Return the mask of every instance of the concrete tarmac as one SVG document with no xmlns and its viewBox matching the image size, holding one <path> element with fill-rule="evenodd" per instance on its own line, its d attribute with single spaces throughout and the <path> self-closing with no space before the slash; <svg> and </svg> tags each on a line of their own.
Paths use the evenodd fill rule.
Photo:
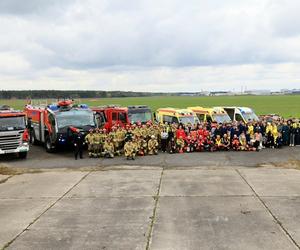
<svg viewBox="0 0 300 250">
<path fill-rule="evenodd" d="M 177 168 L 153 166 L 121 166 L 103 170 L 94 171 L 78 169 L 47 169 L 37 173 L 29 173 L 8 177 L 0 175 L 0 179 L 7 179 L 0 184 L 0 248 L 10 249 L 181 249 L 299 249 L 300 241 L 300 170 L 275 167 L 237 167 L 227 165 L 223 166 L 208 167 L 202 166 Z"/>
</svg>

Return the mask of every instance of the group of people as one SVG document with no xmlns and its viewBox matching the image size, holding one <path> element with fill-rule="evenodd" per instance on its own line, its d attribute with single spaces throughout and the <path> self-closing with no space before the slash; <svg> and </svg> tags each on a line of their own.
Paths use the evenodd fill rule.
<svg viewBox="0 0 300 250">
<path fill-rule="evenodd" d="M 159 152 L 178 153 L 226 151 L 232 150 L 237 151 L 258 151 L 265 147 L 270 148 L 280 148 L 283 146 L 293 146 L 300 145 L 300 124 L 298 120 L 280 120 L 269 122 L 263 120 L 258 122 L 249 122 L 246 124 L 243 122 L 235 122 L 223 124 L 208 123 L 204 122 L 196 125 L 170 124 L 154 124 L 150 122 L 143 124 L 140 123 L 136 124 L 128 125 L 124 128 L 120 126 L 113 126 L 110 132 L 105 129 L 98 129 L 90 130 L 89 134 L 85 136 L 84 141 L 88 146 L 89 157 L 103 157 L 112 158 L 115 156 L 124 154 L 127 159 L 135 159 L 136 156 L 153 155 Z"/>
<path fill-rule="evenodd" d="M 153 125 L 154 124 L 150 123 L 145 124 L 138 124 L 128 125 L 124 128 L 120 126 L 113 126 L 110 132 L 105 129 L 98 129 L 90 130 L 89 134 L 85 138 L 85 142 L 88 146 L 89 157 L 101 157 L 112 158 L 115 156 L 124 154 L 127 159 L 135 159 L 136 155 L 157 154 L 159 147 L 160 129 L 158 125 Z"/>
</svg>

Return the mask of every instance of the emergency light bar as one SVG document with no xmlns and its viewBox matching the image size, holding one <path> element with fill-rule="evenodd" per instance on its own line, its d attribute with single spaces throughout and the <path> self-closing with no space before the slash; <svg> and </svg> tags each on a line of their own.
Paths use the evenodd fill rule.
<svg viewBox="0 0 300 250">
<path fill-rule="evenodd" d="M 64 101 L 59 101 L 58 104 L 58 106 L 63 107 L 70 106 L 74 103 L 73 102 L 72 100 L 62 100 Z"/>
<path fill-rule="evenodd" d="M 60 102 L 57 104 L 60 104 L 60 105 L 55 104 L 48 105 L 47 107 L 51 110 L 55 112 L 56 111 L 67 111 L 73 108 L 87 109 L 89 108 L 87 104 L 72 105 L 66 105 L 70 102 L 67 103 L 67 102 L 62 103 Z M 62 104 L 64 105 L 61 105 L 61 103 Z"/>
<path fill-rule="evenodd" d="M 79 104 L 80 108 L 84 109 L 88 109 L 90 107 L 86 104 L 80 104 L 80 106 Z"/>
<path fill-rule="evenodd" d="M 53 104 L 52 105 L 48 105 L 48 108 L 52 110 L 52 111 L 56 111 L 59 110 L 58 106 Z"/>
</svg>

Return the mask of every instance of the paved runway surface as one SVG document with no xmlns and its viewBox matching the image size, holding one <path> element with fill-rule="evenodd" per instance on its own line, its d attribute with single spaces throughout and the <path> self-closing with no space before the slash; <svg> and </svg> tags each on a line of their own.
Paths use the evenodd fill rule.
<svg viewBox="0 0 300 250">
<path fill-rule="evenodd" d="M 176 154 L 160 153 L 156 156 L 137 157 L 135 161 L 126 160 L 124 156 L 116 157 L 113 159 L 89 159 L 85 151 L 84 160 L 79 160 L 75 161 L 73 156 L 72 151 L 62 151 L 52 154 L 46 153 L 44 148 L 41 146 L 31 146 L 28 159 L 24 160 L 17 159 L 13 156 L 7 157 L 0 156 L 0 167 L 2 162 L 5 166 L 27 168 L 80 168 L 89 166 L 92 167 L 100 167 L 124 165 L 133 166 L 155 166 L 168 168 L 192 166 L 210 166 L 214 167 L 219 166 L 240 166 L 255 167 L 265 165 L 269 165 L 284 166 L 296 164 L 300 165 L 300 146 L 296 147 L 287 147 L 280 149 L 265 149 L 259 152 L 217 152 L 211 153 L 207 152 L 184 154 Z"/>
<path fill-rule="evenodd" d="M 0 176 L 0 246 L 9 249 L 176 249 L 274 249 L 299 249 L 300 241 L 300 170 L 269 167 L 233 167 L 226 163 L 224 167 L 193 167 L 175 168 L 168 167 L 122 166 L 103 171 L 84 171 L 65 169 L 47 169 L 40 173 L 29 173 L 12 176 Z"/>
</svg>

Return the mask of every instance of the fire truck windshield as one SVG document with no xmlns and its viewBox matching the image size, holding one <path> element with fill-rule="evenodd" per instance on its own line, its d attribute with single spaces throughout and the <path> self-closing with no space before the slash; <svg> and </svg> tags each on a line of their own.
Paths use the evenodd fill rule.
<svg viewBox="0 0 300 250">
<path fill-rule="evenodd" d="M 68 126 L 82 127 L 87 126 L 95 126 L 95 123 L 93 114 L 94 113 L 89 110 L 71 110 L 64 112 L 60 112 L 56 114 L 58 128 L 62 128 Z"/>
<path fill-rule="evenodd" d="M 25 121 L 25 117 L 23 116 L 18 116 L 16 117 L 0 117 L 0 131 L 18 130 L 24 130 L 26 126 Z"/>
<path fill-rule="evenodd" d="M 141 122 L 144 123 L 152 120 L 152 116 L 151 112 L 139 112 L 137 113 L 129 113 L 128 115 L 131 123 Z"/>
</svg>

